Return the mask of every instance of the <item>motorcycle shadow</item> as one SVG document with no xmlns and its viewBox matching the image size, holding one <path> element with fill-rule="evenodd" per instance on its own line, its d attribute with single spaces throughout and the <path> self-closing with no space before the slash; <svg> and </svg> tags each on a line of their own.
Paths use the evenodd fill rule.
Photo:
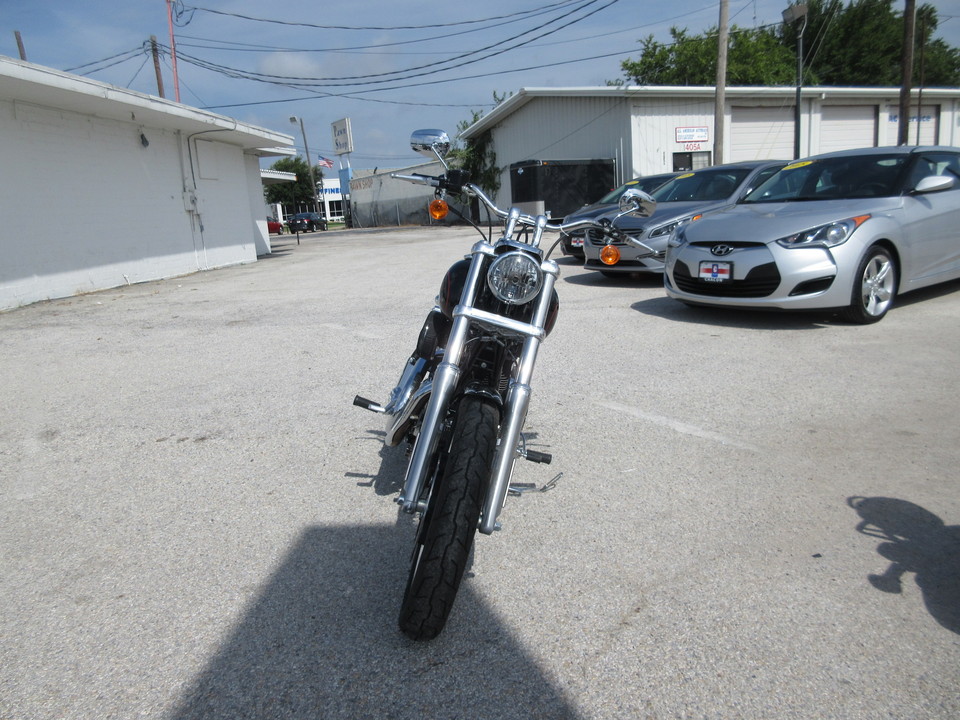
<svg viewBox="0 0 960 720">
<path fill-rule="evenodd" d="M 368 435 L 360 438 L 364 440 L 375 440 L 381 444 L 379 455 L 381 463 L 380 467 L 375 475 L 350 472 L 345 473 L 346 477 L 358 478 L 357 486 L 362 487 L 372 487 L 378 496 L 386 496 L 396 494 L 401 490 L 408 459 L 406 451 L 403 445 L 390 447 L 382 443 L 386 433 L 380 430 L 367 430 Z"/>
<path fill-rule="evenodd" d="M 473 716 L 479 706 L 487 717 L 572 718 L 581 717 L 518 642 L 503 620 L 466 581 L 444 634 L 430 643 L 414 643 L 401 634 L 396 626 L 410 534 L 394 526 L 371 526 L 310 526 L 301 533 L 216 653 L 190 685 L 177 707 L 167 716 L 176 720 L 231 720 L 277 718 L 304 720 L 347 718 L 457 718 Z"/>
</svg>

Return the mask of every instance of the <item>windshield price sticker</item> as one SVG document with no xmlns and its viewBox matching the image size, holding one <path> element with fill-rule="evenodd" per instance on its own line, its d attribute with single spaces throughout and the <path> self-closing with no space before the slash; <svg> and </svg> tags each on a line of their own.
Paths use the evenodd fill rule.
<svg viewBox="0 0 960 720">
<path fill-rule="evenodd" d="M 705 281 L 719 283 L 729 282 L 732 278 L 732 263 L 727 262 L 705 261 L 701 261 L 699 267 L 699 279 Z"/>
</svg>

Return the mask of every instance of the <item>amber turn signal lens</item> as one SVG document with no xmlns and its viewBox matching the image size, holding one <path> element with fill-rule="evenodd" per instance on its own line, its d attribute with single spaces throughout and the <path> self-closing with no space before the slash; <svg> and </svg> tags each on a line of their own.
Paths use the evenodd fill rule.
<svg viewBox="0 0 960 720">
<path fill-rule="evenodd" d="M 441 220 L 447 216 L 449 209 L 447 202 L 443 199 L 437 198 L 432 201 L 429 206 L 429 212 L 431 217 L 435 220 Z"/>
<path fill-rule="evenodd" d="M 602 248 L 600 254 L 600 258 L 603 263 L 607 265 L 614 265 L 620 260 L 620 251 L 615 246 L 607 245 Z"/>
</svg>

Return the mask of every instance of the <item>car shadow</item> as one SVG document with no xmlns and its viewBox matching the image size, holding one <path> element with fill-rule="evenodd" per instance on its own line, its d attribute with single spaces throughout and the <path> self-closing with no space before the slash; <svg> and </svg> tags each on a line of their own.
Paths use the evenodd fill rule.
<svg viewBox="0 0 960 720">
<path fill-rule="evenodd" d="M 639 301 L 630 305 L 631 309 L 653 316 L 680 322 L 702 325 L 747 329 L 788 330 L 817 330 L 843 323 L 831 311 L 788 312 L 768 310 L 731 309 L 709 306 L 690 306 L 665 296 Z"/>
<path fill-rule="evenodd" d="M 641 273 L 624 273 L 613 276 L 606 276 L 595 270 L 588 270 L 580 274 L 574 275 L 563 275 L 562 280 L 573 285 L 588 286 L 599 286 L 619 288 L 663 288 L 663 276 L 659 274 Z"/>
<path fill-rule="evenodd" d="M 577 711 L 534 663 L 501 620 L 465 580 L 445 632 L 433 642 L 417 643 L 400 634 L 396 623 L 413 530 L 396 526 L 311 526 L 301 533 L 229 636 L 192 683 L 170 717 L 179 720 L 228 720 L 282 718 L 292 720 L 348 718 L 451 718 L 474 717 L 579 718 Z"/>
<path fill-rule="evenodd" d="M 956 292 L 960 291 L 960 279 L 920 289 L 903 295 L 896 298 L 896 302 L 890 312 L 894 311 L 899 307 L 908 306 L 920 302 L 931 300 L 949 295 Z"/>
<path fill-rule="evenodd" d="M 866 579 L 876 589 L 889 594 L 901 594 L 903 575 L 913 572 L 917 586 L 921 589 L 925 605 L 931 616 L 942 626 L 960 635 L 960 526 L 946 526 L 943 520 L 931 511 L 905 500 L 883 497 L 850 497 L 847 501 L 862 519 L 855 530 L 865 535 L 883 540 L 876 552 L 890 563 L 882 574 L 869 574 Z"/>
</svg>

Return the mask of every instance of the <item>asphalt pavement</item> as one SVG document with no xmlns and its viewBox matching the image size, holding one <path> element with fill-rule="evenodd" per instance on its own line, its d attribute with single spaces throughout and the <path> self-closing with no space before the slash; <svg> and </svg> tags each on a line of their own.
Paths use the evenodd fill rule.
<svg viewBox="0 0 960 720">
<path fill-rule="evenodd" d="M 470 249 L 476 235 L 469 229 L 424 228 L 274 237 L 275 253 L 252 264 L 32 305 L 0 315 L 0 720 L 319 718 L 960 718 L 960 433 L 957 409 L 960 369 L 960 282 L 904 297 L 880 324 L 849 326 L 821 313 L 795 315 L 692 309 L 666 298 L 658 278 L 607 279 L 560 258 L 560 320 L 540 353 L 527 429 L 531 447 L 554 454 L 552 466 L 520 463 L 514 480 L 551 488 L 509 499 L 498 534 L 478 537 L 474 561 L 444 634 L 431 644 L 408 641 L 395 626 L 414 526 L 393 502 L 406 462 L 401 448 L 384 448 L 382 418 L 351 405 L 354 394 L 385 401 L 449 265 Z"/>
</svg>

